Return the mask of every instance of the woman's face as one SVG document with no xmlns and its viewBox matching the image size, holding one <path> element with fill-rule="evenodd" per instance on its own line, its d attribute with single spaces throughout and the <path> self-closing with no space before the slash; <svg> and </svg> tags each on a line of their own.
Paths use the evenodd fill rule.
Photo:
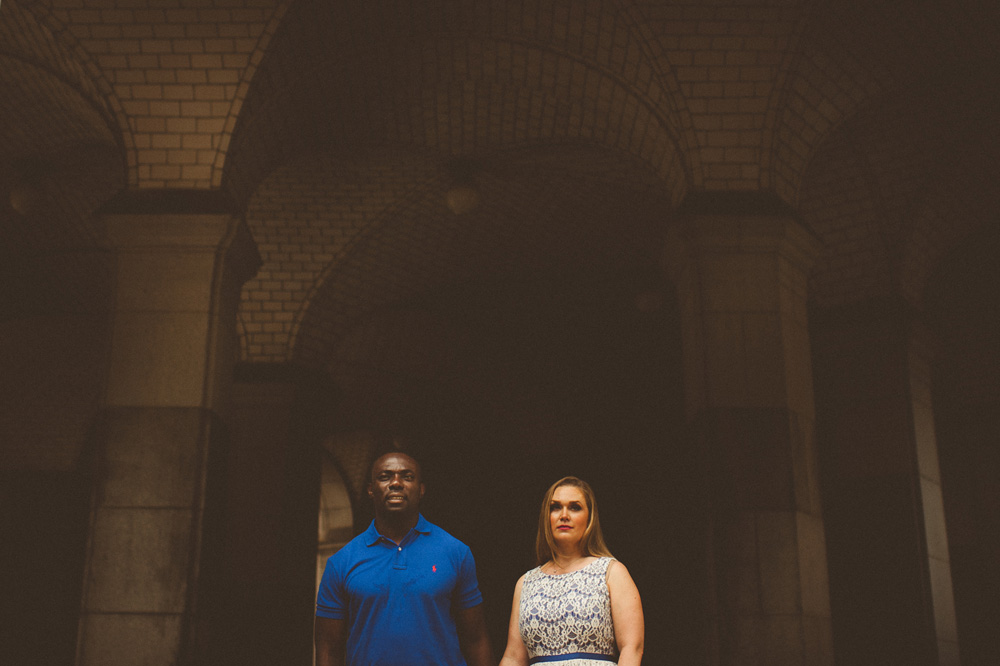
<svg viewBox="0 0 1000 666">
<path fill-rule="evenodd" d="M 554 493 L 549 507 L 550 515 L 550 526 L 556 544 L 574 546 L 582 540 L 589 521 L 589 512 L 583 492 L 577 486 L 559 486 Z"/>
</svg>

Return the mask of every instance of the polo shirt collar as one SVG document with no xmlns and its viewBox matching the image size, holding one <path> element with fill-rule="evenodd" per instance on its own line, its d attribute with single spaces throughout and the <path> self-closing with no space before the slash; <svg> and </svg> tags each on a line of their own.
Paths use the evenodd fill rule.
<svg viewBox="0 0 1000 666">
<path fill-rule="evenodd" d="M 375 545 L 381 538 L 385 538 L 377 531 L 374 520 L 373 520 L 366 531 L 363 533 L 364 537 L 364 543 L 368 546 Z M 424 518 L 422 514 L 418 514 L 418 520 L 414 528 L 412 528 L 411 532 L 415 531 L 419 533 L 426 534 L 430 534 L 432 525 Z M 404 536 L 404 541 L 406 540 Z"/>
<path fill-rule="evenodd" d="M 424 518 L 422 514 L 418 514 L 418 519 L 417 523 L 413 529 L 418 532 L 422 533 L 427 534 L 431 532 L 431 524 Z"/>
</svg>

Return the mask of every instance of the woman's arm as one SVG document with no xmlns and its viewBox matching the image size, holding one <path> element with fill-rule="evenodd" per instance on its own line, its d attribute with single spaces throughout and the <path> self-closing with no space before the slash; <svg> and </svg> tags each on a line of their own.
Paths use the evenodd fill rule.
<svg viewBox="0 0 1000 666">
<path fill-rule="evenodd" d="M 624 565 L 617 561 L 613 561 L 608 569 L 607 580 L 611 603 L 612 618 L 617 645 L 620 652 L 618 666 L 640 666 L 644 646 L 644 622 L 640 595 L 635 584 Z"/>
<path fill-rule="evenodd" d="M 502 658 L 499 666 L 528 666 L 529 660 L 527 651 L 520 636 L 519 625 L 519 604 L 524 578 L 523 574 L 516 583 L 513 598 L 511 615 L 509 624 L 507 644 Z"/>
</svg>

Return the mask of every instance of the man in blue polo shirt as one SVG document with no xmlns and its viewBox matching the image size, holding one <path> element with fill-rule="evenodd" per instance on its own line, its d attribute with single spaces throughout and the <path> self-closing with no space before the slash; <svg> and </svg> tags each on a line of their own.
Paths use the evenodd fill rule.
<svg viewBox="0 0 1000 666">
<path fill-rule="evenodd" d="M 328 559 L 318 594 L 315 627 L 316 666 L 485 666 L 494 664 L 482 610 L 474 560 L 468 547 L 419 514 L 419 503 L 425 491 L 418 464 L 411 456 L 394 451 L 375 460 L 368 492 L 374 503 L 375 518 L 369 528 Z"/>
</svg>

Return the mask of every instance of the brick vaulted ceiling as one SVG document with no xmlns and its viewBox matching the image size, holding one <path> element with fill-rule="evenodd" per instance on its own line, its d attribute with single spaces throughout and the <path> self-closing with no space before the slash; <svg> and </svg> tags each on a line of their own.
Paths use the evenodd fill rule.
<svg viewBox="0 0 1000 666">
<path fill-rule="evenodd" d="M 2 0 L 0 7 L 0 171 L 7 200 L 0 209 L 0 243 L 25 271 L 30 257 L 71 247 L 84 253 L 105 249 L 96 209 L 122 189 L 224 189 L 245 213 L 265 263 L 245 289 L 239 322 L 245 361 L 327 362 L 378 309 L 473 281 L 488 282 L 558 270 L 579 275 L 631 264 L 650 264 L 671 212 L 689 193 L 731 190 L 772 192 L 797 211 L 824 244 L 813 278 L 812 299 L 825 305 L 896 293 L 919 305 L 927 278 L 942 254 L 980 227 L 997 223 L 996 165 L 1000 141 L 991 116 L 997 92 L 1000 32 L 997 3 L 972 0 L 904 2 L 760 0 Z M 457 215 L 444 204 L 448 189 L 468 183 L 477 188 L 478 206 Z"/>
</svg>

